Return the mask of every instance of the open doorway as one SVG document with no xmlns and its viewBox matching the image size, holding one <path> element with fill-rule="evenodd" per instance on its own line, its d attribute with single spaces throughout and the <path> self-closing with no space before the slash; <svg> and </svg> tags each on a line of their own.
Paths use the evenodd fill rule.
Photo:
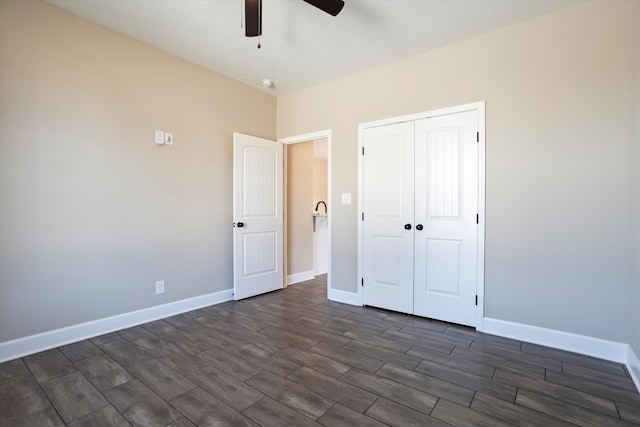
<svg viewBox="0 0 640 427">
<path fill-rule="evenodd" d="M 330 130 L 282 140 L 285 150 L 284 203 L 284 242 L 285 246 L 284 257 L 286 285 L 307 281 L 318 277 L 326 280 L 329 289 L 330 260 Z"/>
</svg>

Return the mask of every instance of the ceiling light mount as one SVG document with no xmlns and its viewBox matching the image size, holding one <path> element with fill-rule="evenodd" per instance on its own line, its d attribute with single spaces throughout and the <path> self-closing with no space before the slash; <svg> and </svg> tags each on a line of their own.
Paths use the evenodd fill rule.
<svg viewBox="0 0 640 427">
<path fill-rule="evenodd" d="M 263 79 L 262 82 L 262 86 L 266 88 L 273 88 L 274 86 L 274 84 L 272 80 L 270 79 Z"/>
</svg>

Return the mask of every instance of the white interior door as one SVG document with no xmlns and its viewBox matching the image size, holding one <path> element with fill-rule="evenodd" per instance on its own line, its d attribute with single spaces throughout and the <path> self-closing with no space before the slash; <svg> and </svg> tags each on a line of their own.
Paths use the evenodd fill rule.
<svg viewBox="0 0 640 427">
<path fill-rule="evenodd" d="M 282 288 L 283 284 L 283 147 L 281 143 L 237 133 L 233 134 L 234 151 L 233 181 L 234 249 L 234 298 L 237 300 Z"/>
<path fill-rule="evenodd" d="M 476 137 L 478 130 L 478 111 L 464 112 L 415 121 L 415 263 L 414 314 L 470 326 L 474 326 L 476 322 L 476 293 L 478 250 L 478 145 Z"/>
<path fill-rule="evenodd" d="M 413 313 L 413 259 L 414 175 L 413 153 L 414 137 L 414 122 L 407 122 L 391 125 L 364 129 L 363 196 L 363 249 L 364 253 L 363 272 L 363 304 L 408 313 Z"/>
</svg>

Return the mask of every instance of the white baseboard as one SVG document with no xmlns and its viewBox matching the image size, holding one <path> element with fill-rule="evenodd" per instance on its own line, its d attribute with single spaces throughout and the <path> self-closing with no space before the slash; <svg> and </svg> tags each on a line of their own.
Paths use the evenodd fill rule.
<svg viewBox="0 0 640 427">
<path fill-rule="evenodd" d="M 638 391 L 640 391 L 640 361 L 638 357 L 633 350 L 630 345 L 628 348 L 626 365 L 629 372 L 635 384 Z"/>
<path fill-rule="evenodd" d="M 350 292 L 336 289 L 328 288 L 328 299 L 332 301 L 349 304 L 351 305 L 362 306 L 362 304 L 358 293 Z"/>
<path fill-rule="evenodd" d="M 611 341 L 550 329 L 534 326 L 489 318 L 484 318 L 484 332 L 505 337 L 578 353 L 607 360 L 625 364 L 627 363 L 628 344 Z"/>
<path fill-rule="evenodd" d="M 0 363 L 53 348 L 101 335 L 141 324 L 223 302 L 233 300 L 233 289 L 221 291 L 147 308 L 54 330 L 9 341 L 0 343 Z"/>
<path fill-rule="evenodd" d="M 313 270 L 308 270 L 310 271 L 307 271 L 290 275 L 287 276 L 287 285 L 289 285 L 309 280 L 316 278 Z"/>
</svg>

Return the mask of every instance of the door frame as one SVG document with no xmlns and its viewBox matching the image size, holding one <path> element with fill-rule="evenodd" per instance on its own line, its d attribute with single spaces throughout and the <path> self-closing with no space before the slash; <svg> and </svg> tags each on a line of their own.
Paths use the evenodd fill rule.
<svg viewBox="0 0 640 427">
<path fill-rule="evenodd" d="M 327 177 L 328 181 L 327 186 L 327 214 L 328 240 L 327 244 L 328 248 L 327 273 L 327 296 L 329 295 L 331 287 L 332 245 L 332 204 L 332 176 L 331 172 L 332 168 L 331 154 L 332 138 L 330 129 L 278 139 L 276 140 L 286 146 L 292 144 L 311 141 L 319 139 L 327 139 Z M 288 217 L 286 213 L 288 205 L 287 194 L 287 189 L 288 173 L 286 151 L 285 149 L 284 162 L 284 236 L 283 234 L 284 242 L 283 254 L 284 266 L 284 282 L 283 286 L 286 287 L 288 262 L 287 259 L 288 251 L 288 247 L 287 243 L 288 237 L 287 227 Z"/>
<path fill-rule="evenodd" d="M 424 119 L 470 111 L 478 111 L 479 146 L 478 155 L 478 211 L 479 216 L 478 233 L 477 280 L 476 284 L 477 288 L 478 302 L 476 313 L 476 330 L 484 331 L 485 259 L 485 166 L 486 142 L 485 138 L 486 128 L 485 101 L 471 103 L 396 117 L 358 124 L 358 250 L 358 267 L 357 300 L 364 306 L 362 284 L 364 260 L 364 230 L 362 218 L 364 202 L 364 161 L 362 153 L 364 148 L 364 130 L 368 128 Z"/>
</svg>

